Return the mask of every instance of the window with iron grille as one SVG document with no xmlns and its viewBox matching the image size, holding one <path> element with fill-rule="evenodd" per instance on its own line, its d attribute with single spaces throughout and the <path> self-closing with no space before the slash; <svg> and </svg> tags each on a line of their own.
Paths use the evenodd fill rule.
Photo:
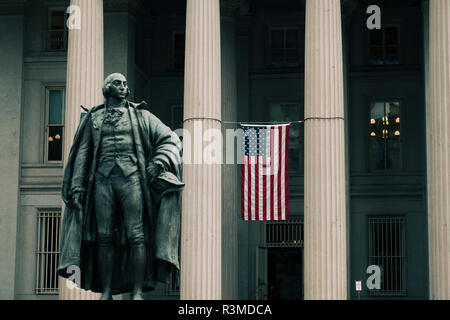
<svg viewBox="0 0 450 320">
<path fill-rule="evenodd" d="M 59 239 L 61 223 L 61 210 L 42 210 L 38 212 L 37 231 L 37 259 L 36 263 L 37 267 L 36 278 L 36 294 L 41 295 L 45 295 L 58 294 L 58 277 L 56 271 L 59 259 Z"/>
<path fill-rule="evenodd" d="M 380 29 L 369 30 L 369 63 L 372 65 L 395 65 L 399 64 L 399 26 L 384 26 Z"/>
<path fill-rule="evenodd" d="M 303 247 L 304 235 L 303 219 L 293 219 L 288 221 L 275 221 L 267 222 L 266 227 L 266 247 Z"/>
<path fill-rule="evenodd" d="M 48 13 L 48 17 L 47 46 L 48 51 L 66 51 L 67 49 L 68 29 L 66 25 L 67 17 L 65 10 L 62 8 L 50 8 Z"/>
<path fill-rule="evenodd" d="M 381 273 L 381 289 L 369 291 L 370 295 L 379 296 L 402 296 L 407 294 L 406 281 L 406 265 L 405 218 L 400 216 L 393 217 L 369 217 L 368 221 L 369 229 L 369 265 L 376 265 L 380 267 Z"/>
<path fill-rule="evenodd" d="M 271 28 L 269 37 L 270 47 L 270 59 L 272 67 L 298 67 L 300 64 L 300 36 L 299 29 L 294 27 L 281 27 L 279 28 Z"/>
<path fill-rule="evenodd" d="M 48 87 L 46 90 L 46 127 L 45 125 L 46 134 L 45 162 L 61 162 L 63 159 L 63 151 L 65 112 L 65 91 L 64 87 Z"/>
</svg>

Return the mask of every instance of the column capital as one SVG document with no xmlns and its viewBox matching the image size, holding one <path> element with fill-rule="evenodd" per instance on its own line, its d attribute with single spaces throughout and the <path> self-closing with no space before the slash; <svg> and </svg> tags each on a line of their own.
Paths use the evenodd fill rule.
<svg viewBox="0 0 450 320">
<path fill-rule="evenodd" d="M 26 5 L 27 5 L 29 1 L 27 0 L 2 0 L 0 3 L 0 15 L 24 15 Z"/>
</svg>

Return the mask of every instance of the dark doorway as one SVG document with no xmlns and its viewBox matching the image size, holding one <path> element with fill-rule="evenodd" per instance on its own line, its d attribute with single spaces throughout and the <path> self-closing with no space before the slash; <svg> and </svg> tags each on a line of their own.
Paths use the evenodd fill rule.
<svg viewBox="0 0 450 320">
<path fill-rule="evenodd" d="M 303 300 L 303 248 L 296 248 L 269 248 L 268 253 L 268 296 L 269 300 Z"/>
</svg>

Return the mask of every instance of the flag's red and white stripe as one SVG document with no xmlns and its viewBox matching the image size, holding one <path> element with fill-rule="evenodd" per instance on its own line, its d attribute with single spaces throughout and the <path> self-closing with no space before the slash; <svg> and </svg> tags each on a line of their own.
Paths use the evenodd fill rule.
<svg viewBox="0 0 450 320">
<path fill-rule="evenodd" d="M 241 168 L 241 210 L 243 220 L 259 221 L 274 220 L 289 220 L 288 183 L 288 147 L 289 125 L 267 126 L 267 133 L 265 146 L 266 148 L 265 156 L 243 156 Z"/>
</svg>

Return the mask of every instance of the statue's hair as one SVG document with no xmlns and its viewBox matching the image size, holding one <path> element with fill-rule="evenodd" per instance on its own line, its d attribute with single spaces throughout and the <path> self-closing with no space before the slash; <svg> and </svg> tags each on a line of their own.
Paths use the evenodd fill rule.
<svg viewBox="0 0 450 320">
<path fill-rule="evenodd" d="M 126 78 L 123 74 L 119 73 L 112 73 L 105 78 L 102 89 L 103 95 L 106 98 L 104 99 L 108 99 L 110 95 L 110 86 L 116 76 L 121 76 L 125 78 Z M 127 86 L 127 91 L 126 96 L 127 98 L 130 94 L 130 90 Z"/>
</svg>

